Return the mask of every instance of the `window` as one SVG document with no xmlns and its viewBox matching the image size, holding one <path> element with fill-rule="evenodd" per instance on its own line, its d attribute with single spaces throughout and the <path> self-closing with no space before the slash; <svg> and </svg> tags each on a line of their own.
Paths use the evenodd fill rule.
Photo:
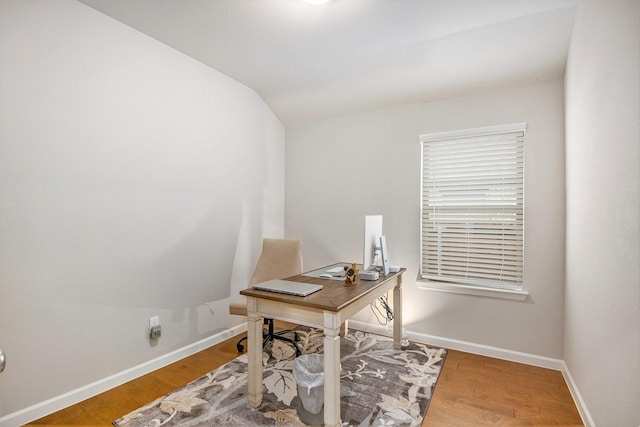
<svg viewBox="0 0 640 427">
<path fill-rule="evenodd" d="M 524 177 L 524 135 L 527 123 L 506 125 L 432 134 L 421 135 L 422 161 L 421 278 L 426 280 L 482 288 L 518 291 L 522 289 L 523 273 Z"/>
</svg>

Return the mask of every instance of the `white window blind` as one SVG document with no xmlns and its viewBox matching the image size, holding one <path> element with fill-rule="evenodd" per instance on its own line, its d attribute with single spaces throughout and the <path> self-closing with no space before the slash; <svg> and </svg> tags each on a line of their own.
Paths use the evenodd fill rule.
<svg viewBox="0 0 640 427">
<path fill-rule="evenodd" d="M 420 136 L 422 147 L 422 164 L 421 275 L 423 279 L 483 287 L 522 290 L 523 270 L 524 186 L 524 135 L 527 123 L 516 124 L 425 135 Z"/>
</svg>

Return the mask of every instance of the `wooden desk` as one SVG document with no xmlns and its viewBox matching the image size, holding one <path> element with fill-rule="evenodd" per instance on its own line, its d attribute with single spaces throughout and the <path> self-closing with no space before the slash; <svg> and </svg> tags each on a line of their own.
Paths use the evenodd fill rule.
<svg viewBox="0 0 640 427">
<path fill-rule="evenodd" d="M 376 281 L 366 281 L 356 278 L 357 286 L 345 287 L 343 281 L 310 277 L 302 275 L 293 276 L 286 280 L 322 284 L 323 289 L 308 296 L 302 297 L 257 290 L 250 288 L 239 293 L 247 297 L 248 327 L 248 399 L 251 406 L 258 407 L 262 401 L 263 374 L 262 357 L 262 332 L 263 318 L 276 319 L 323 329 L 324 333 L 324 421 L 327 426 L 340 426 L 340 328 L 344 322 L 388 291 L 393 290 L 393 303 L 394 319 L 393 324 L 394 346 L 401 349 L 402 329 L 402 275 L 406 269 L 398 271 Z"/>
</svg>

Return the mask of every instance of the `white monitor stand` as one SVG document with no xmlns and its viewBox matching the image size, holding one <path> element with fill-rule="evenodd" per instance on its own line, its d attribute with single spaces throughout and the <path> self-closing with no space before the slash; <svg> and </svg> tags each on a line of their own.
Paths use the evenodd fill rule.
<svg viewBox="0 0 640 427">
<path fill-rule="evenodd" d="M 389 267 L 390 269 L 388 258 L 388 253 L 386 243 L 386 238 L 383 234 L 380 238 L 380 246 L 382 262 L 383 270 L 383 275 L 386 276 L 390 273 Z"/>
</svg>

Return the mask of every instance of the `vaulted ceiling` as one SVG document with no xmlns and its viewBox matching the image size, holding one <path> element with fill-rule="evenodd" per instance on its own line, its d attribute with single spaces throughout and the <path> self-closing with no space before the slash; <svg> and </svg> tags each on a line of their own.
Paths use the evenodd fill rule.
<svg viewBox="0 0 640 427">
<path fill-rule="evenodd" d="M 318 7 L 299 0 L 79 0 L 84 3 L 208 65 L 255 90 L 285 125 L 390 106 L 453 96 L 480 88 L 529 82 L 563 76 L 577 0 L 334 0 Z"/>
</svg>

